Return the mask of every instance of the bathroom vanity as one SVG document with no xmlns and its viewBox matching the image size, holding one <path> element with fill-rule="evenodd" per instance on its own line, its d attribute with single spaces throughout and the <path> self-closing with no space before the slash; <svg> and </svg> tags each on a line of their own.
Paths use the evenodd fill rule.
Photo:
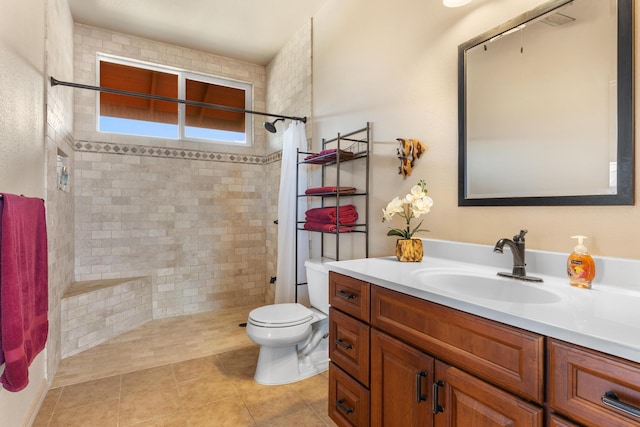
<svg viewBox="0 0 640 427">
<path fill-rule="evenodd" d="M 640 271 L 637 261 L 597 258 L 601 281 L 597 277 L 592 290 L 571 288 L 563 276 L 565 254 L 528 250 L 528 269 L 545 280 L 540 285 L 504 278 L 494 278 L 497 272 L 509 268 L 510 257 L 493 254 L 490 247 L 424 239 L 426 256 L 421 263 L 401 263 L 393 258 L 378 258 L 338 262 L 329 264 L 330 337 L 329 415 L 340 426 L 429 426 L 492 426 L 505 425 L 528 426 L 640 426 L 640 327 L 636 307 L 640 307 L 640 276 L 630 289 L 620 285 L 616 267 L 635 274 Z"/>
</svg>

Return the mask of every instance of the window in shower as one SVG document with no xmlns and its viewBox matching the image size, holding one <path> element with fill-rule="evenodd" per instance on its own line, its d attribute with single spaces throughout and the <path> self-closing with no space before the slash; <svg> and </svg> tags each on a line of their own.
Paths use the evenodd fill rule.
<svg viewBox="0 0 640 427">
<path fill-rule="evenodd" d="M 98 64 L 100 86 L 108 88 L 148 95 L 153 95 L 155 99 L 151 99 L 129 95 L 100 92 L 99 99 L 98 130 L 102 132 L 118 133 L 143 136 L 202 141 L 247 146 L 251 145 L 252 122 L 245 112 L 236 111 L 250 109 L 252 97 L 252 86 L 247 83 L 144 63 L 99 55 Z M 187 100 L 190 104 L 167 101 L 161 98 L 174 98 Z M 210 108 L 203 104 L 214 104 L 224 108 Z"/>
</svg>

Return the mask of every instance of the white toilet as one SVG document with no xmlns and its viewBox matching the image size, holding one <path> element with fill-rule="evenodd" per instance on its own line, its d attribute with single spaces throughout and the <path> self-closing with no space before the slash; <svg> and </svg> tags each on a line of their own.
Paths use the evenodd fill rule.
<svg viewBox="0 0 640 427">
<path fill-rule="evenodd" d="M 328 354 L 328 271 L 319 258 L 305 261 L 307 276 L 309 299 L 312 307 L 308 308 L 298 303 L 274 304 L 252 310 L 249 314 L 246 331 L 250 339 L 261 346 L 256 370 L 254 378 L 257 383 L 270 385 L 287 384 L 302 380 L 327 370 L 329 361 Z"/>
</svg>

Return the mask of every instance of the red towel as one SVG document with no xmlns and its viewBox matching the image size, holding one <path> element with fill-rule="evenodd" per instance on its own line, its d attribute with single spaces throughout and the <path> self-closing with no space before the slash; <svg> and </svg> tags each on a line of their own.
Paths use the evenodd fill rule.
<svg viewBox="0 0 640 427">
<path fill-rule="evenodd" d="M 328 232 L 335 233 L 339 228 L 334 224 L 326 223 L 306 222 L 303 227 L 307 230 Z M 339 229 L 340 232 L 350 232 L 354 230 L 354 227 L 341 225 Z"/>
<path fill-rule="evenodd" d="M 357 221 L 358 215 L 356 207 L 350 204 L 341 206 L 338 208 L 334 206 L 331 207 L 315 208 L 307 210 L 305 214 L 307 222 L 315 222 L 336 224 L 338 221 L 338 215 L 340 224 L 345 225 L 352 225 Z"/>
<path fill-rule="evenodd" d="M 5 363 L 5 368 L 0 380 L 5 389 L 17 393 L 28 385 L 28 369 L 35 356 L 45 348 L 48 330 L 48 273 L 46 225 L 44 203 L 40 199 L 24 197 L 3 193 L 0 205 L 0 363 Z"/>
<path fill-rule="evenodd" d="M 334 186 L 325 186 L 323 187 L 310 188 L 305 191 L 305 194 L 332 194 L 336 193 L 345 194 L 351 194 L 355 193 L 356 189 L 355 187 L 350 187 L 342 186 L 338 187 Z"/>
<path fill-rule="evenodd" d="M 307 163 L 318 164 L 322 164 L 336 161 L 337 158 L 336 153 L 338 152 L 337 149 L 328 149 L 316 154 L 312 154 L 304 158 Z M 350 160 L 354 158 L 354 153 L 349 151 L 343 150 L 339 150 L 340 160 Z"/>
</svg>

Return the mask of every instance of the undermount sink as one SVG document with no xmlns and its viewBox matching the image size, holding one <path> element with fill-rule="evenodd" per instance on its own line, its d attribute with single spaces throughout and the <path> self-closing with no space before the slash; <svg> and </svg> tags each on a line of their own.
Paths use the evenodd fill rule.
<svg viewBox="0 0 640 427">
<path fill-rule="evenodd" d="M 514 279 L 501 277 L 487 273 L 477 273 L 469 271 L 453 270 L 430 270 L 426 269 L 413 273 L 412 281 L 413 285 L 425 290 L 433 289 L 443 293 L 457 296 L 479 298 L 490 300 L 516 303 L 539 304 L 546 304 L 560 301 L 560 297 L 554 293 L 543 288 L 541 284 L 532 284 Z"/>
</svg>

